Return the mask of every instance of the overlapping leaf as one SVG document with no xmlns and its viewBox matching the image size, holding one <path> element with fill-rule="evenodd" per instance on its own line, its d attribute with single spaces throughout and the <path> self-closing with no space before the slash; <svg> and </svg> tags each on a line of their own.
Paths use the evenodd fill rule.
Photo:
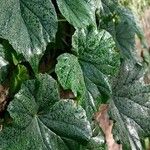
<svg viewBox="0 0 150 150">
<path fill-rule="evenodd" d="M 121 51 L 124 56 L 131 57 L 133 58 L 134 56 L 135 44 L 135 34 L 137 34 L 140 39 L 143 40 L 143 34 L 141 29 L 139 25 L 138 26 L 138 21 L 130 10 L 119 5 L 117 1 L 102 0 L 103 9 L 102 16 L 100 22 L 100 28 L 103 28 L 110 32 L 112 36 L 113 36 L 115 40 L 117 45 Z"/>
<path fill-rule="evenodd" d="M 77 57 L 71 54 L 66 54 L 68 53 L 61 55 L 58 59 L 57 58 L 58 62 L 56 66 L 56 72 L 58 76 L 58 79 L 61 84 L 65 90 L 70 89 L 71 89 L 75 96 L 75 97 L 79 97 L 79 99 L 84 96 L 85 91 L 85 87 L 83 75 L 80 64 L 79 65 L 78 59 Z"/>
<path fill-rule="evenodd" d="M 80 27 L 84 28 L 89 25 L 91 24 L 95 24 L 95 15 L 91 8 L 90 3 L 89 1 L 85 0 L 57 0 L 57 3 L 61 12 L 63 15 L 67 20 L 69 22 L 75 26 L 73 27 Z"/>
<path fill-rule="evenodd" d="M 78 29 L 80 30 L 76 30 L 75 35 L 74 33 L 72 42 L 73 47 L 73 51 L 78 58 L 83 70 L 87 68 L 86 63 L 87 63 L 90 65 L 92 65 L 99 70 L 104 74 L 110 75 L 114 75 L 118 69 L 119 61 L 119 55 L 116 48 L 115 43 L 112 37 L 108 32 L 104 30 L 98 31 L 95 29 L 86 29 L 88 30 L 80 29 L 82 30 Z M 88 75 L 91 72 L 86 71 Z"/>
<path fill-rule="evenodd" d="M 140 141 L 141 139 L 150 134 L 150 85 L 145 85 L 142 79 L 143 73 L 143 69 L 141 68 L 143 67 L 138 64 L 134 64 L 130 61 L 131 62 L 124 62 L 120 70 L 120 72 L 113 83 L 113 96 L 111 101 L 110 102 L 110 114 L 112 118 L 116 121 L 115 126 L 114 132 L 118 137 L 123 145 L 124 149 L 136 149 L 142 149 Z"/>
<path fill-rule="evenodd" d="M 57 20 L 56 15 L 53 4 L 52 4 L 50 0 L 6 0 L 1 0 L 0 13 L 0 37 L 9 40 L 10 43 L 17 52 L 23 54 L 23 55 L 31 64 L 34 70 L 37 71 L 37 67 L 38 65 L 39 59 L 45 50 L 46 48 L 47 43 L 53 41 L 57 30 Z"/>
<path fill-rule="evenodd" d="M 63 139 L 65 137 L 69 139 L 73 139 L 77 141 L 86 141 L 90 139 L 91 135 L 91 130 L 90 125 L 86 118 L 85 111 L 81 107 L 76 105 L 73 101 L 69 100 L 59 100 L 56 82 L 48 75 L 39 75 L 37 80 L 30 80 L 24 83 L 21 89 L 17 95 L 16 93 L 14 100 L 10 104 L 8 108 L 9 113 L 13 119 L 13 123 L 12 127 L 7 126 L 6 128 L 4 125 L 4 130 L 0 134 L 0 148 L 10 150 L 21 150 L 19 149 L 28 150 L 34 149 L 47 150 L 69 150 Z"/>
<path fill-rule="evenodd" d="M 116 73 L 118 65 L 119 65 L 119 56 L 115 48 L 115 43 L 113 39 L 109 33 L 104 30 L 103 30 L 99 32 L 96 30 L 91 29 L 93 30 L 77 30 L 74 35 L 73 38 L 73 50 L 76 54 L 78 58 L 83 72 L 85 84 L 86 86 L 86 100 L 84 105 L 88 112 L 90 113 L 92 107 L 92 110 L 96 110 L 97 105 L 99 104 L 102 97 L 108 96 L 111 92 L 110 85 L 109 86 L 108 76 L 114 75 Z"/>
<path fill-rule="evenodd" d="M 100 101 L 100 97 L 104 96 L 109 96 L 111 92 L 110 86 L 109 83 L 108 78 L 109 74 L 110 76 L 115 74 L 119 65 L 119 56 L 115 49 L 115 43 L 113 39 L 109 33 L 103 30 L 100 33 L 96 30 L 86 30 L 82 29 L 80 30 L 76 30 L 72 41 L 73 49 L 72 49 L 76 56 L 76 57 L 68 54 L 66 58 L 66 55 L 60 56 L 58 59 L 58 64 L 56 67 L 56 72 L 58 76 L 58 78 L 63 87 L 69 88 L 65 84 L 68 83 L 73 86 L 76 82 L 76 87 L 79 87 L 85 90 L 83 93 L 86 100 L 84 102 L 87 104 L 83 104 L 88 113 L 93 114 L 93 109 L 96 110 L 96 106 L 98 105 Z M 69 73 L 70 77 L 75 72 L 77 73 L 71 77 L 73 78 L 67 77 L 69 78 L 66 78 Z M 73 68 L 72 62 L 76 63 Z M 62 63 L 62 61 L 66 59 L 68 60 Z M 70 89 L 74 90 L 70 85 Z M 66 70 L 68 69 L 67 74 L 66 76 Z M 82 76 L 84 76 L 84 81 L 83 81 L 82 82 L 83 78 Z M 74 77 L 75 78 L 77 79 L 73 81 Z M 61 68 L 60 66 L 60 62 L 62 66 Z M 61 71 L 58 72 L 59 68 Z M 81 65 L 81 70 L 80 68 Z M 81 71 L 82 68 L 82 73 Z M 85 83 L 84 85 L 83 82 Z"/>
</svg>

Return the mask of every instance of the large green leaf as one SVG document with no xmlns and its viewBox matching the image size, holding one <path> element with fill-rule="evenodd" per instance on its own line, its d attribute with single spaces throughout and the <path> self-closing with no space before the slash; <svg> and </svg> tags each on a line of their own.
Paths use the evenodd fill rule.
<svg viewBox="0 0 150 150">
<path fill-rule="evenodd" d="M 107 31 L 103 30 L 99 32 L 99 31 L 93 29 L 85 30 L 81 29 L 76 31 L 73 37 L 73 50 L 74 52 L 77 56 L 83 72 L 86 88 L 87 86 L 87 92 L 90 98 L 92 96 L 95 101 L 96 102 L 99 97 L 105 95 L 109 96 L 111 92 L 110 85 L 109 86 L 108 76 L 114 75 L 117 71 L 119 64 L 119 56 L 115 48 L 115 42 L 114 42 L 112 37 Z"/>
<path fill-rule="evenodd" d="M 114 75 L 118 69 L 119 64 L 119 55 L 117 51 L 115 43 L 112 37 L 108 32 L 104 30 L 98 31 L 95 29 L 88 29 L 86 30 L 82 29 L 78 29 L 73 36 L 73 41 L 72 39 L 73 45 L 73 50 L 75 54 L 78 57 L 79 61 L 82 65 L 82 67 L 86 66 L 85 68 L 87 68 L 86 64 L 84 63 L 88 63 L 89 65 L 93 65 L 102 73 L 108 75 Z M 87 71 L 86 70 L 87 74 L 91 72 Z"/>
<path fill-rule="evenodd" d="M 1 44 L 0 47 L 0 85 L 3 81 L 4 83 L 5 78 L 6 79 L 8 67 L 8 62 L 5 57 L 5 49 Z"/>
<path fill-rule="evenodd" d="M 17 95 L 16 93 L 14 100 L 8 105 L 8 110 L 10 114 L 13 119 L 13 127 L 5 127 L 4 125 L 4 130 L 0 134 L 0 148 L 7 150 L 31 150 L 35 149 L 44 150 L 66 150 L 68 149 L 66 145 L 63 140 L 64 137 L 78 141 L 88 141 L 91 136 L 91 128 L 89 123 L 87 120 L 85 112 L 81 107 L 76 105 L 72 100 L 59 100 L 58 92 L 57 87 L 56 81 L 48 75 L 39 75 L 36 80 L 30 80 L 24 83 L 21 89 Z M 6 137 L 10 136 L 10 138 Z"/>
<path fill-rule="evenodd" d="M 115 49 L 115 43 L 113 39 L 109 33 L 103 30 L 99 32 L 96 30 L 92 29 L 86 30 L 82 29 L 78 29 L 73 36 L 72 44 L 73 46 L 73 51 L 76 56 L 76 57 L 69 54 L 67 55 L 68 54 L 63 55 L 58 58 L 58 64 L 56 67 L 56 72 L 59 80 L 63 87 L 67 88 L 69 87 L 65 84 L 69 82 L 70 87 L 73 91 L 75 94 L 74 90 L 79 93 L 79 87 L 84 90 L 86 91 L 81 93 L 84 95 L 84 100 L 83 102 L 84 108 L 87 109 L 87 113 L 89 113 L 89 118 L 93 114 L 93 110 L 96 111 L 96 108 L 100 102 L 102 97 L 105 98 L 109 96 L 111 92 L 111 88 L 110 88 L 108 76 L 114 75 L 116 72 L 118 68 L 119 64 L 119 56 Z M 76 89 L 72 88 L 76 83 Z M 84 77 L 84 81 L 81 80 L 83 80 L 82 73 Z M 61 63 L 62 67 L 59 67 Z M 57 71 L 60 69 L 62 71 Z M 71 74 L 74 74 L 72 77 Z M 80 68 L 81 65 L 81 70 Z M 85 84 L 82 83 L 84 82 Z"/>
<path fill-rule="evenodd" d="M 76 27 L 81 27 L 86 28 L 84 27 L 91 24 L 95 24 L 95 15 L 90 5 L 90 2 L 86 0 L 57 0 L 57 3 L 62 14 L 67 20 L 68 22 L 72 24 Z"/>
<path fill-rule="evenodd" d="M 9 94 L 12 95 L 13 95 L 19 91 L 22 83 L 30 78 L 29 75 L 29 73 L 26 67 L 20 64 L 16 65 L 13 69 L 11 73 L 11 75 L 9 83 L 10 91 L 9 89 Z"/>
<path fill-rule="evenodd" d="M 112 84 L 113 94 L 112 98 L 110 102 L 110 112 L 111 118 L 115 120 L 116 122 L 114 126 L 114 130 L 119 139 L 123 145 L 124 149 L 130 150 L 132 146 L 132 149 L 142 149 L 141 146 L 140 140 L 146 136 L 150 135 L 150 85 L 145 85 L 143 81 L 143 71 L 142 66 L 138 64 L 134 64 L 131 62 L 124 62 L 121 67 L 119 74 L 116 78 Z"/>
<path fill-rule="evenodd" d="M 33 69 L 37 71 L 39 59 L 46 49 L 47 43 L 53 41 L 57 30 L 57 19 L 54 7 L 50 0 L 1 0 L 0 13 L 0 37 L 9 40 L 10 43 L 16 51 L 24 56 L 31 64 L 33 68 Z"/>
</svg>

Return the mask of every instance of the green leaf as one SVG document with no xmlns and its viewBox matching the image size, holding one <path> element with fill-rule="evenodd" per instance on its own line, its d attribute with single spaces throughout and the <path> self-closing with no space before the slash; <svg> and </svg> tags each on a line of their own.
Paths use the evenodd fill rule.
<svg viewBox="0 0 150 150">
<path fill-rule="evenodd" d="M 93 65 L 104 74 L 110 75 L 114 75 L 117 72 L 120 60 L 119 59 L 119 55 L 117 51 L 115 43 L 112 37 L 108 32 L 104 30 L 98 31 L 95 29 L 83 30 L 85 29 L 77 30 L 73 36 L 73 50 L 76 54 L 81 64 L 82 62 L 84 68 L 84 63 L 89 63 L 87 64 Z"/>
<path fill-rule="evenodd" d="M 117 71 L 119 64 L 119 56 L 115 49 L 115 43 L 113 39 L 109 33 L 103 30 L 99 32 L 96 30 L 91 29 L 87 30 L 82 29 L 78 29 L 73 36 L 72 43 L 73 48 L 72 49 L 76 56 L 76 57 L 72 55 L 68 54 L 63 55 L 58 58 L 58 63 L 56 66 L 56 71 L 58 78 L 59 81 L 63 87 L 72 89 L 75 94 L 80 90 L 78 89 L 83 89 L 79 91 L 81 92 L 84 98 L 83 103 L 83 105 L 86 110 L 87 114 L 91 121 L 91 118 L 93 114 L 93 110 L 96 111 L 97 107 L 101 101 L 102 97 L 106 100 L 110 96 L 111 90 L 109 82 L 109 76 L 113 76 Z M 82 73 L 84 77 L 84 82 L 83 80 Z M 69 86 L 65 85 L 69 83 Z"/>
<path fill-rule="evenodd" d="M 132 57 L 132 58 L 135 57 L 135 34 L 136 34 L 140 37 L 138 38 L 143 38 L 143 34 L 141 29 L 139 25 L 140 24 L 136 18 L 135 17 L 133 13 L 129 10 L 120 6 L 116 10 L 117 15 L 120 17 L 120 21 L 116 26 L 116 39 L 118 43 L 120 48 L 124 54 L 125 56 Z"/>
<path fill-rule="evenodd" d="M 75 27 L 79 27 L 84 28 L 89 25 L 91 24 L 95 24 L 95 15 L 96 14 L 92 13 L 92 10 L 90 6 L 90 3 L 86 0 L 57 0 L 57 3 L 60 10 L 62 14 L 67 20 L 70 23 Z"/>
<path fill-rule="evenodd" d="M 133 58 L 135 55 L 135 33 L 132 29 L 128 22 L 123 22 L 119 23 L 116 27 L 116 40 L 118 44 L 118 46 L 121 51 L 123 55 L 123 56 L 127 56 L 129 58 L 133 59 Z"/>
<path fill-rule="evenodd" d="M 5 59 L 9 62 L 10 65 L 15 65 L 15 66 L 24 61 L 25 61 L 22 55 L 18 54 L 9 43 L 8 41 L 3 39 L 2 41 L 2 45 L 4 50 L 4 55 Z"/>
<path fill-rule="evenodd" d="M 18 53 L 23 55 L 30 63 L 35 71 L 37 71 L 38 67 L 39 60 L 44 52 L 48 43 L 53 41 L 57 30 L 57 19 L 54 7 L 50 0 L 36 0 L 38 1 L 32 0 L 6 0 L 8 1 L 3 0 L 1 1 L 0 12 L 0 37 L 8 40 L 13 47 Z"/>
<path fill-rule="evenodd" d="M 10 114 L 13 119 L 13 127 L 10 132 L 9 127 L 4 128 L 3 132 L 0 132 L 0 136 L 3 142 L 0 143 L 0 147 L 4 149 L 11 150 L 15 150 L 13 149 L 20 150 L 20 149 L 27 150 L 31 149 L 50 150 L 69 150 L 63 140 L 63 137 L 80 141 L 88 141 L 91 136 L 91 128 L 89 123 L 87 120 L 85 112 L 81 107 L 76 105 L 73 101 L 69 100 L 60 100 L 58 94 L 58 90 L 57 85 L 55 80 L 48 75 L 39 75 L 36 80 L 29 80 L 23 84 L 21 89 L 17 95 L 16 93 L 14 100 L 9 104 L 8 109 Z M 8 135 L 14 139 L 8 138 L 7 139 Z"/>
<path fill-rule="evenodd" d="M 81 29 L 76 31 L 73 37 L 73 50 L 76 54 L 78 58 L 83 72 L 85 83 L 87 89 L 88 97 L 93 97 L 94 101 L 97 102 L 99 98 L 105 95 L 105 96 L 109 96 L 111 92 L 111 89 L 109 83 L 109 76 L 112 76 L 117 72 L 119 64 L 119 56 L 115 48 L 115 42 L 114 42 L 112 37 L 109 33 L 104 30 L 100 31 L 94 30 L 85 30 Z"/>
<path fill-rule="evenodd" d="M 80 98 L 79 99 L 83 96 L 85 91 L 85 87 L 83 75 L 80 64 L 79 65 L 78 59 L 77 57 L 71 54 L 66 54 L 68 53 L 64 54 L 63 54 L 57 58 L 58 62 L 55 70 L 58 77 L 58 79 L 60 83 L 65 90 L 70 89 L 71 89 L 75 96 L 76 97 Z"/>
<path fill-rule="evenodd" d="M 28 71 L 26 67 L 20 63 L 21 57 L 18 55 L 16 53 L 8 43 L 9 42 L 3 42 L 3 45 L 0 45 L 0 77 L 0 83 L 4 83 L 8 85 L 6 86 L 9 86 L 9 95 L 13 95 L 19 90 L 22 83 L 24 81 L 28 79 L 29 79 L 29 75 Z"/>
<path fill-rule="evenodd" d="M 150 85 L 145 85 L 143 79 L 143 75 L 144 73 L 141 65 L 137 64 L 133 64 L 130 60 L 130 62 L 124 62 L 122 65 L 119 73 L 112 84 L 113 93 L 112 98 L 110 102 L 110 114 L 111 118 L 115 120 L 116 122 L 114 126 L 114 132 L 117 136 L 123 145 L 124 150 L 125 149 L 137 149 L 142 149 L 140 141 L 145 136 L 150 135 Z"/>
<path fill-rule="evenodd" d="M 2 141 L 0 144 L 0 149 L 3 150 L 35 150 L 33 149 L 42 150 L 60 150 L 60 146 L 62 150 L 68 150 L 68 149 L 65 144 L 60 137 L 50 130 L 48 130 L 43 124 L 37 123 L 39 122 L 35 120 L 31 125 L 24 130 L 16 130 L 16 127 L 12 126 L 5 127 L 5 128 L 3 131 L 3 133 L 0 133 L 0 141 Z"/>
<path fill-rule="evenodd" d="M 107 0 L 102 0 L 103 10 L 103 15 L 107 16 L 108 15 L 114 15 L 114 17 L 118 17 L 116 16 L 120 17 L 118 18 L 119 20 L 117 21 L 125 22 L 129 23 L 130 26 L 136 34 L 140 36 L 142 33 L 141 29 L 139 25 L 139 21 L 130 9 L 124 7 L 119 4 L 118 1 L 112 0 L 113 1 Z M 109 21 L 111 21 L 110 19 Z"/>
<path fill-rule="evenodd" d="M 143 41 L 143 33 L 139 25 L 139 21 L 138 20 L 130 10 L 119 5 L 117 1 L 112 1 L 102 0 L 103 10 L 103 11 L 101 15 L 102 16 L 100 19 L 100 29 L 103 28 L 107 30 L 113 37 L 114 38 L 118 48 L 120 49 L 123 56 L 134 59 L 133 58 L 135 57 L 135 35 L 137 34 L 141 41 L 142 43 Z"/>
<path fill-rule="evenodd" d="M 22 83 L 28 79 L 29 79 L 29 73 L 26 67 L 20 64 L 16 65 L 18 66 L 15 66 L 12 72 L 9 83 L 10 85 L 10 95 L 13 95 L 18 92 L 20 88 Z"/>
<path fill-rule="evenodd" d="M 138 36 L 140 38 L 142 38 L 143 35 L 144 37 L 142 29 L 140 26 L 140 22 L 136 16 L 137 15 L 134 15 L 132 11 L 130 9 L 123 7 L 122 7 L 118 5 L 117 9 L 116 10 L 117 15 L 119 16 L 122 21 L 127 22 L 132 29 L 134 33 L 135 32 Z"/>
<path fill-rule="evenodd" d="M 5 50 L 3 46 L 1 44 L 0 47 L 0 85 L 3 81 L 4 83 L 4 79 L 5 80 L 7 76 L 8 66 L 8 62 L 5 57 Z"/>
</svg>

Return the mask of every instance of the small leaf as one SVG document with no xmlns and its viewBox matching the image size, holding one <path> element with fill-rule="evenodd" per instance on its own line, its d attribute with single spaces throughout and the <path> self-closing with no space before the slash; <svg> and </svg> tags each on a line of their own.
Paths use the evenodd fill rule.
<svg viewBox="0 0 150 150">
<path fill-rule="evenodd" d="M 143 75 L 144 73 L 142 68 L 139 64 L 135 64 L 130 61 L 129 62 L 125 61 L 122 65 L 122 66 L 118 75 L 114 80 L 113 84 L 112 82 L 113 88 L 112 86 L 113 92 L 112 98 L 110 101 L 110 112 L 111 118 L 115 120 L 116 122 L 114 127 L 116 128 L 114 130 L 115 136 L 116 134 L 123 145 L 123 149 L 135 149 L 142 149 L 140 141 L 144 136 L 148 136 L 150 133 L 150 85 L 145 85 L 143 81 Z"/>
<path fill-rule="evenodd" d="M 25 0 L 3 0 L 1 1 L 0 12 L 0 37 L 8 40 L 13 47 L 18 53 L 23 55 L 30 63 L 35 71 L 37 71 L 38 67 L 39 60 L 44 52 L 48 43 L 53 41 L 57 30 L 57 19 L 54 7 L 50 0 L 36 0 L 38 1 L 32 0 L 29 1 Z"/>
<path fill-rule="evenodd" d="M 74 27 L 78 27 L 85 28 L 85 26 L 87 26 L 91 24 L 95 24 L 95 15 L 96 14 L 92 13 L 92 10 L 90 6 L 90 3 L 86 0 L 57 0 L 57 3 L 62 14 L 67 20 L 70 23 L 74 25 Z"/>
<path fill-rule="evenodd" d="M 55 80 L 48 75 L 39 75 L 36 80 L 28 80 L 23 84 L 21 89 L 17 95 L 16 93 L 14 100 L 9 104 L 8 109 L 10 114 L 13 119 L 12 127 L 4 127 L 4 130 L 0 134 L 0 142 L 0 147 L 3 149 L 12 150 L 16 149 L 17 150 L 23 149 L 24 150 L 35 149 L 46 150 L 44 149 L 53 150 L 68 150 L 67 146 L 63 140 L 63 137 L 79 141 L 88 141 L 91 136 L 91 130 L 90 125 L 86 118 L 85 111 L 81 107 L 76 105 L 73 101 L 69 100 L 60 100 L 58 94 L 57 85 Z M 6 137 L 10 136 L 10 138 Z"/>
<path fill-rule="evenodd" d="M 29 73 L 26 67 L 20 64 L 16 65 L 18 66 L 15 66 L 12 72 L 9 83 L 10 89 L 10 95 L 15 95 L 13 94 L 17 93 L 20 88 L 22 83 L 28 79 L 29 79 Z"/>
<path fill-rule="evenodd" d="M 57 58 L 58 62 L 55 69 L 58 77 L 58 79 L 60 83 L 65 90 L 70 89 L 71 89 L 75 96 L 76 97 L 80 98 L 79 99 L 83 96 L 85 91 L 85 87 L 84 80 L 82 72 L 81 67 L 78 61 L 77 57 L 71 54 L 67 54 L 67 53 L 62 55 Z"/>
</svg>

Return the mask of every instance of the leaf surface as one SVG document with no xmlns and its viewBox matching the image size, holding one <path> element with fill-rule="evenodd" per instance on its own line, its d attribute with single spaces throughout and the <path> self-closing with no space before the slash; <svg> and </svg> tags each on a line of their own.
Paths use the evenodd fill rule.
<svg viewBox="0 0 150 150">
<path fill-rule="evenodd" d="M 90 6 L 90 2 L 89 2 L 86 0 L 57 0 L 57 3 L 61 12 L 63 15 L 67 20 L 67 21 L 76 27 L 86 28 L 85 27 L 91 24 L 95 24 L 95 15 L 92 10 Z"/>
<path fill-rule="evenodd" d="M 136 149 L 142 149 L 140 141 L 144 136 L 148 136 L 150 133 L 150 85 L 145 85 L 142 78 L 143 78 L 143 70 L 141 65 L 132 63 L 133 62 L 124 62 L 120 70 L 119 74 L 116 78 L 113 83 L 113 96 L 111 101 L 110 102 L 110 112 L 111 118 L 115 120 L 116 122 L 114 126 L 114 133 L 117 135 L 124 147 L 124 149 Z"/>
<path fill-rule="evenodd" d="M 138 20 L 130 10 L 119 5 L 117 1 L 113 0 L 112 1 L 102 0 L 103 9 L 102 12 L 100 22 L 100 28 L 104 28 L 105 29 L 112 35 L 115 40 L 117 47 L 121 50 L 121 54 L 126 57 L 131 58 L 133 59 L 135 56 L 135 35 L 138 35 L 142 42 L 143 38 L 143 34 L 141 28 L 140 28 Z"/>
<path fill-rule="evenodd" d="M 50 0 L 3 0 L 1 1 L 0 12 L 0 37 L 8 40 L 13 47 L 18 53 L 23 55 L 31 64 L 33 69 L 37 72 L 39 60 L 44 52 L 48 43 L 53 41 L 57 30 L 57 19 L 54 7 Z"/>
<path fill-rule="evenodd" d="M 91 136 L 91 130 L 89 122 L 87 120 L 85 112 L 81 107 L 76 105 L 73 101 L 69 100 L 60 100 L 58 94 L 56 81 L 48 75 L 39 75 L 36 80 L 29 80 L 23 84 L 21 90 L 16 94 L 14 99 L 9 105 L 8 110 L 10 114 L 13 119 L 13 126 L 11 130 L 9 126 L 4 128 L 3 132 L 0 133 L 0 140 L 3 140 L 0 145 L 3 149 L 12 150 L 16 149 L 17 150 L 23 149 L 26 150 L 34 149 L 49 150 L 69 150 L 62 138 L 64 137 L 75 140 L 84 141 L 88 141 Z M 12 138 L 7 138 L 7 136 L 14 137 Z"/>
<path fill-rule="evenodd" d="M 61 84 L 65 90 L 70 89 L 71 89 L 75 96 L 81 98 L 85 91 L 85 87 L 83 75 L 80 64 L 79 65 L 78 59 L 77 57 L 71 54 L 67 54 L 67 53 L 58 57 L 58 62 L 56 66 L 56 72 L 58 76 L 58 79 Z"/>
</svg>

